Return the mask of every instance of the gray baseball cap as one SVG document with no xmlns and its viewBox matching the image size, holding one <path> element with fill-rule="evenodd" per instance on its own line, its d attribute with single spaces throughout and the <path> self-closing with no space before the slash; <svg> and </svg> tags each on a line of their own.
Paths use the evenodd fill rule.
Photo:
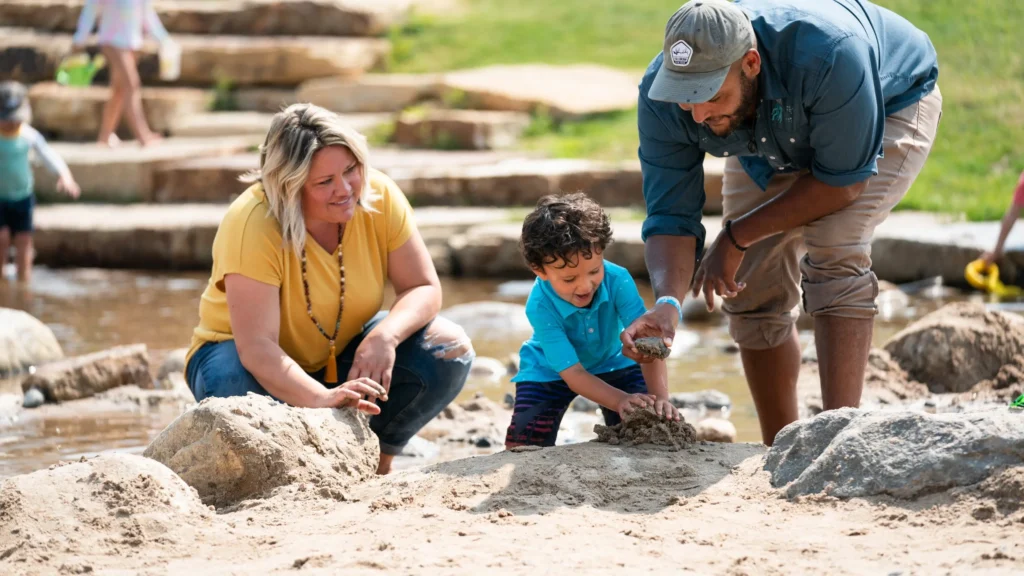
<svg viewBox="0 0 1024 576">
<path fill-rule="evenodd" d="M 749 17 L 745 12 L 728 0 L 691 0 L 682 6 L 669 20 L 666 26 L 663 49 L 664 59 L 647 95 L 653 100 L 677 103 L 693 104 L 706 102 L 716 94 L 723 84 L 731 65 L 740 59 L 749 50 L 756 46 L 755 36 Z"/>
<path fill-rule="evenodd" d="M 13 81 L 0 82 L 0 121 L 30 122 L 31 118 L 31 114 L 27 94 L 27 90 L 24 85 Z"/>
</svg>

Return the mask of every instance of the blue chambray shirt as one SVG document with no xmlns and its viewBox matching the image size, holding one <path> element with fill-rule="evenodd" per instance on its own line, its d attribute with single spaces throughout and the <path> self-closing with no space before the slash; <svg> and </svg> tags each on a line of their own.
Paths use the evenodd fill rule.
<svg viewBox="0 0 1024 576">
<path fill-rule="evenodd" d="M 737 156 L 748 175 L 765 190 L 773 174 L 809 169 L 815 178 L 831 186 L 848 186 L 877 174 L 876 160 L 881 153 L 885 117 L 915 103 L 935 87 L 938 74 L 937 55 L 927 35 L 899 15 L 863 0 L 737 0 L 736 4 L 750 15 L 761 58 L 760 99 L 753 128 L 740 128 L 726 138 L 718 137 L 676 104 L 650 100 L 647 94 L 664 57 L 660 52 L 650 64 L 640 84 L 638 108 L 639 149 L 647 214 L 642 233 L 644 240 L 653 235 L 694 236 L 697 240 L 697 255 L 702 253 L 705 235 L 701 219 L 705 198 L 703 164 L 705 152 L 717 157 Z"/>
<path fill-rule="evenodd" d="M 605 276 L 590 305 L 585 308 L 580 308 L 564 300 L 555 293 L 549 282 L 537 278 L 526 303 L 526 313 L 535 333 L 520 349 L 520 369 L 512 381 L 551 382 L 561 380 L 559 373 L 578 363 L 591 374 L 599 374 L 634 366 L 634 361 L 622 355 L 622 346 L 619 337 L 622 330 L 645 312 L 646 308 L 633 279 L 627 269 L 605 260 Z"/>
</svg>

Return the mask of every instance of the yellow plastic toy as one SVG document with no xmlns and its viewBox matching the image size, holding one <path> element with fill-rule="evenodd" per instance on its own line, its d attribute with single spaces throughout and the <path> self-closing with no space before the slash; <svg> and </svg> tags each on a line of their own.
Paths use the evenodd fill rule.
<svg viewBox="0 0 1024 576">
<path fill-rule="evenodd" d="M 1000 298 L 1012 298 L 1024 295 L 1024 289 L 1016 286 L 1007 286 L 1002 283 L 999 276 L 999 267 L 995 264 L 986 265 L 984 261 L 979 259 L 968 264 L 965 270 L 965 278 L 971 286 Z"/>
</svg>

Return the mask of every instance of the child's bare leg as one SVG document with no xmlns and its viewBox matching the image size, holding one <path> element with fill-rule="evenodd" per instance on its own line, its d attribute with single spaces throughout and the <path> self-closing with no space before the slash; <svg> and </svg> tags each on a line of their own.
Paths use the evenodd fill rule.
<svg viewBox="0 0 1024 576">
<path fill-rule="evenodd" d="M 6 278 L 3 274 L 3 270 L 9 258 L 9 252 L 11 237 L 9 227 L 0 228 L 0 281 L 6 280 Z"/>
<path fill-rule="evenodd" d="M 30 282 L 33 256 L 33 244 L 31 232 L 24 232 L 15 234 L 13 239 L 16 250 L 16 264 L 18 281 L 24 283 Z"/>
<path fill-rule="evenodd" d="M 106 46 L 102 46 L 102 51 L 108 63 L 110 72 L 110 84 L 111 92 L 103 110 L 100 128 L 97 139 L 98 143 L 105 145 L 114 145 L 120 142 L 114 134 L 121 121 L 126 93 L 124 72 L 122 71 L 123 63 L 118 55 L 122 50 Z"/>
<path fill-rule="evenodd" d="M 135 55 L 129 51 L 121 51 L 124 65 L 123 70 L 125 74 L 127 92 L 126 97 L 128 107 L 127 112 L 129 125 L 135 136 L 143 146 L 151 144 L 161 140 L 160 136 L 154 133 L 150 128 L 144 114 L 141 89 L 141 79 L 138 73 Z"/>
</svg>

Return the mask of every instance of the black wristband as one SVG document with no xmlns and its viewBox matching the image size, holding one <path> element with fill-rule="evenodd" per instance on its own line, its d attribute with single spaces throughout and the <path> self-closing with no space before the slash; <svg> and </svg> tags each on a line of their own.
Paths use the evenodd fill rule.
<svg viewBox="0 0 1024 576">
<path fill-rule="evenodd" d="M 731 228 L 732 222 L 731 220 L 727 220 L 724 225 L 724 229 L 729 239 L 736 249 L 742 252 L 746 251 L 748 247 L 741 246 L 737 241 L 733 235 Z"/>
</svg>

